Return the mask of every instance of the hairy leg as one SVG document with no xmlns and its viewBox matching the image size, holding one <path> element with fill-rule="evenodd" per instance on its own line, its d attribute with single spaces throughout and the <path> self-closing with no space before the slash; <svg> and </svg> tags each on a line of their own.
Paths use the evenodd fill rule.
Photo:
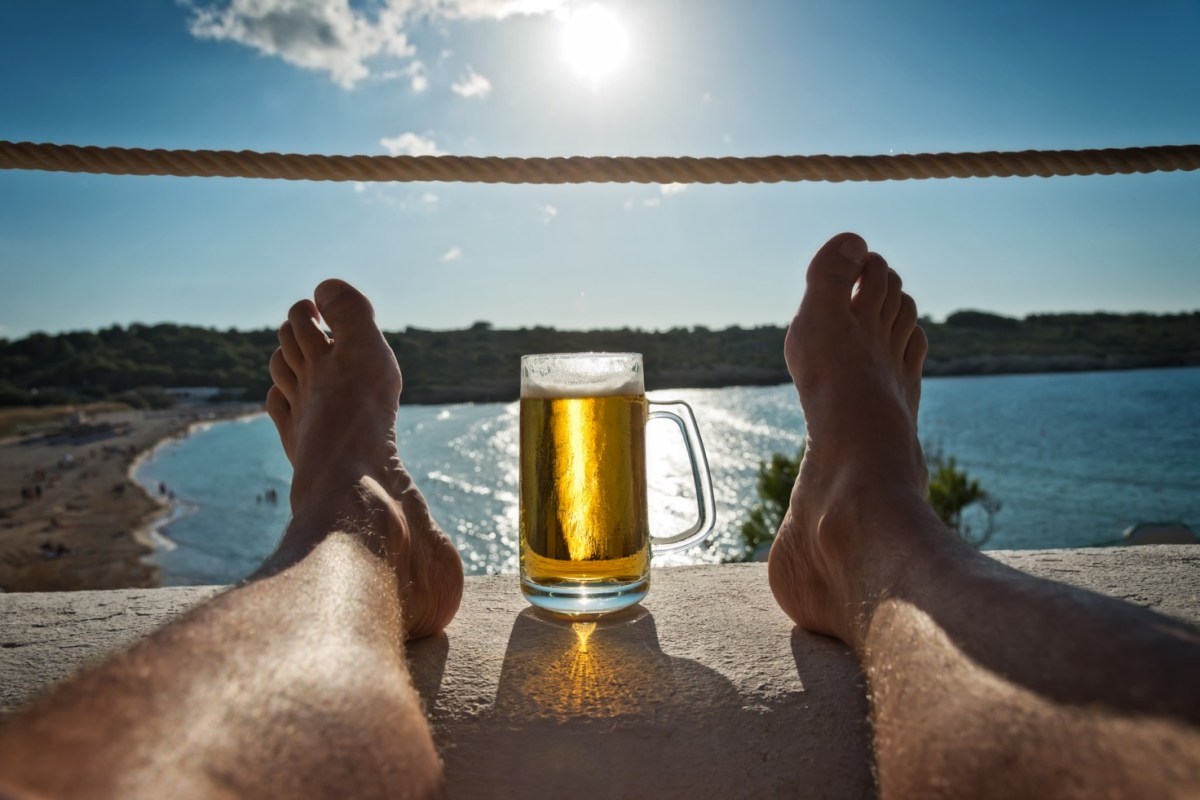
<svg viewBox="0 0 1200 800">
<path fill-rule="evenodd" d="M 1001 565 L 964 545 L 945 528 L 925 500 L 927 477 L 917 434 L 921 368 L 927 347 L 914 304 L 895 273 L 854 234 L 840 234 L 818 251 L 808 271 L 806 293 L 786 339 L 785 354 L 805 414 L 809 440 L 788 510 L 771 553 L 768 573 L 777 601 L 800 627 L 841 638 L 855 649 L 864 667 L 871 698 L 878 780 L 883 796 L 1168 796 L 1200 793 L 1200 636 L 1185 625 L 1121 602 L 1029 576 Z"/>
<path fill-rule="evenodd" d="M 248 583 L 215 598 L 136 646 L 57 688 L 0 731 L 0 788 L 16 796 L 138 797 L 142 796 L 421 797 L 441 794 L 441 767 L 404 659 L 404 641 L 441 630 L 456 612 L 462 589 L 462 564 L 398 460 L 394 431 L 395 411 L 401 388 L 400 368 L 376 327 L 368 300 L 341 281 L 326 281 L 316 289 L 315 300 L 296 303 L 280 331 L 280 348 L 270 362 L 274 383 L 267 405 L 295 471 L 292 492 L 293 519 L 278 550 Z M 335 339 L 329 339 L 317 325 L 318 313 L 329 323 Z"/>
</svg>

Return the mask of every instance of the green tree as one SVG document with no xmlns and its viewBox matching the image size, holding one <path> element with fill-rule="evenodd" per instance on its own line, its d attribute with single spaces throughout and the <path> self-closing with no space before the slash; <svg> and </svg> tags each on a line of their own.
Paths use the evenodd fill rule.
<svg viewBox="0 0 1200 800">
<path fill-rule="evenodd" d="M 995 531 L 995 516 L 1002 504 L 980 487 L 978 480 L 971 478 L 965 469 L 959 466 L 953 456 L 946 456 L 940 446 L 927 443 L 925 447 L 930 479 L 929 502 L 941 521 L 965 541 L 975 547 L 982 547 Z M 744 547 L 743 552 L 728 561 L 751 561 L 762 547 L 772 542 L 783 519 L 804 452 L 803 446 L 795 459 L 781 453 L 774 453 L 769 462 L 759 462 L 756 490 L 758 502 L 750 511 L 740 530 Z"/>
<path fill-rule="evenodd" d="M 991 538 L 995 528 L 995 516 L 1002 504 L 980 487 L 978 480 L 971 478 L 964 468 L 959 467 L 954 456 L 945 455 L 941 446 L 925 443 L 926 459 L 930 477 L 929 488 L 929 502 L 941 520 L 968 543 L 977 548 L 981 547 Z"/>
<path fill-rule="evenodd" d="M 759 501 L 749 512 L 749 517 L 740 527 L 745 550 L 741 557 L 734 559 L 740 561 L 750 560 L 762 546 L 772 542 L 785 513 L 804 452 L 803 445 L 797 457 L 793 459 L 781 453 L 773 453 L 770 462 L 759 462 L 756 490 Z"/>
</svg>

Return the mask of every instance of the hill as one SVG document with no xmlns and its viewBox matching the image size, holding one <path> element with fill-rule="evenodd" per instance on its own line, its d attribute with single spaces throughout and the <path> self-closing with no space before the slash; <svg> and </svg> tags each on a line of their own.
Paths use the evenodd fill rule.
<svg viewBox="0 0 1200 800">
<path fill-rule="evenodd" d="M 777 326 L 712 330 L 701 326 L 650 332 L 636 329 L 567 331 L 544 327 L 498 330 L 484 321 L 463 330 L 410 329 L 385 334 L 403 367 L 407 402 L 505 401 L 517 398 L 520 355 L 527 353 L 585 351 L 643 352 L 649 389 L 777 384 L 788 380 L 781 347 L 785 329 Z M 135 406 L 162 406 L 171 403 L 163 388 L 205 386 L 224 390 L 223 397 L 262 398 L 270 384 L 266 363 L 276 344 L 274 330 L 228 331 L 170 324 L 109 327 L 95 332 L 37 333 L 15 341 L 0 339 L 0 405 L 43 405 L 117 399 Z M 1200 365 L 1200 312 L 1173 314 L 1038 314 L 1019 319 L 977 311 L 958 311 L 941 323 L 922 319 L 931 343 L 926 375 L 949 375 L 1118 369 Z"/>
</svg>

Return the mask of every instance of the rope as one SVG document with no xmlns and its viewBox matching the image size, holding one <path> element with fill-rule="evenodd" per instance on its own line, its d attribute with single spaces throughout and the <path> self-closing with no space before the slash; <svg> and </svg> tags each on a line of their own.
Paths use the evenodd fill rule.
<svg viewBox="0 0 1200 800">
<path fill-rule="evenodd" d="M 1160 146 L 1139 148 L 856 156 L 793 156 L 696 158 L 686 157 L 600 157 L 528 158 L 452 156 L 335 156 L 199 150 L 171 150 L 0 142 L 0 169 L 37 170 L 132 175 L 264 178 L 303 180 L 560 184 L 567 183 L 766 183 L 805 181 L 870 181 L 945 178 L 1130 174 L 1200 169 L 1200 145 Z"/>
</svg>

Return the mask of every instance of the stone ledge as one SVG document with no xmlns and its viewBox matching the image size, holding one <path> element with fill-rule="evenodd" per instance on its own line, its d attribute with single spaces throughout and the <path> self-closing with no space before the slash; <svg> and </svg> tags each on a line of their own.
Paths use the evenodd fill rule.
<svg viewBox="0 0 1200 800">
<path fill-rule="evenodd" d="M 762 564 L 665 569 L 654 572 L 652 591 L 643 605 L 587 631 L 538 614 L 518 595 L 515 576 L 469 577 L 462 608 L 447 633 L 409 646 L 413 677 L 427 707 L 445 764 L 452 797 L 491 796 L 501 780 L 510 796 L 544 796 L 567 791 L 583 797 L 674 796 L 701 788 L 706 796 L 798 796 L 866 797 L 874 796 L 863 680 L 853 656 L 841 643 L 795 630 L 773 601 Z M 140 637 L 218 591 L 221 586 L 146 590 L 0 595 L 0 712 L 10 712 L 42 689 L 87 662 Z M 1193 546 L 1147 546 L 1132 548 L 991 552 L 995 559 L 1031 573 L 1108 594 L 1200 625 L 1200 548 Z"/>
</svg>

